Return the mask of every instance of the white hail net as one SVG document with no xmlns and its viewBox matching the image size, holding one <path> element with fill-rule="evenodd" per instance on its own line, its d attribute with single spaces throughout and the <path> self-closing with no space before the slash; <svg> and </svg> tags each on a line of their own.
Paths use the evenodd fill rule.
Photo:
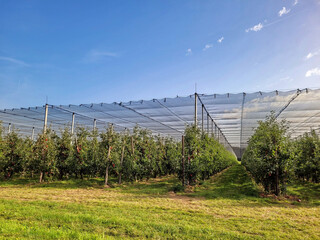
<svg viewBox="0 0 320 240">
<path fill-rule="evenodd" d="M 274 111 L 279 120 L 284 119 L 288 120 L 290 124 L 289 130 L 291 137 L 295 138 L 312 129 L 319 133 L 320 117 L 320 89 L 313 90 L 309 89 L 304 90 L 227 94 L 195 94 L 185 97 L 168 98 L 138 101 L 132 101 L 124 103 L 110 103 L 71 105 L 49 105 L 47 125 L 58 134 L 65 127 L 71 128 L 72 117 L 74 113 L 75 127 L 84 127 L 92 129 L 95 121 L 96 129 L 100 132 L 105 130 L 112 123 L 116 131 L 132 130 L 136 125 L 151 130 L 153 134 L 158 134 L 162 136 L 169 136 L 178 140 L 184 133 L 185 126 L 195 123 L 195 95 L 197 99 L 197 123 L 200 128 L 214 136 L 231 151 L 235 152 L 239 157 L 247 145 L 248 140 L 257 126 L 259 120 L 264 120 L 267 115 Z M 28 137 L 39 134 L 43 131 L 45 110 L 45 106 L 25 108 L 0 110 L 0 120 L 6 132 L 13 128 L 17 129 L 21 135 Z"/>
</svg>

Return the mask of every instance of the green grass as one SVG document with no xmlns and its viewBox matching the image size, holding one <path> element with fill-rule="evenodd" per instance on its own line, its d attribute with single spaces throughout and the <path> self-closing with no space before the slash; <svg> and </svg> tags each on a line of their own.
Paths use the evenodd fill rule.
<svg viewBox="0 0 320 240">
<path fill-rule="evenodd" d="M 289 195 L 293 195 L 298 197 L 303 200 L 309 203 L 310 204 L 320 206 L 320 184 L 316 184 L 308 182 L 297 182 L 289 185 L 287 191 Z"/>
<path fill-rule="evenodd" d="M 59 181 L 49 183 L 39 184 L 34 180 L 17 179 L 9 182 L 0 182 L 0 239 L 124 239 L 129 238 L 144 239 L 148 238 L 155 239 L 320 239 L 320 227 L 319 184 L 293 184 L 288 187 L 288 192 L 301 198 L 302 202 L 292 201 L 284 198 L 280 200 L 259 197 L 259 189 L 250 178 L 241 165 L 236 165 L 226 170 L 195 188 L 193 192 L 183 193 L 175 193 L 171 190 L 178 184 L 177 179 L 173 176 L 135 183 L 126 183 L 120 186 L 115 184 L 110 188 L 103 188 L 103 179 L 97 179 L 82 181 L 77 180 Z"/>
<path fill-rule="evenodd" d="M 253 197 L 257 197 L 259 194 L 259 190 L 248 174 L 244 170 L 242 166 L 237 164 L 237 165 L 223 171 L 212 178 L 208 181 L 206 181 L 197 188 L 192 196 L 202 196 L 208 198 L 238 199 L 247 199 Z"/>
</svg>

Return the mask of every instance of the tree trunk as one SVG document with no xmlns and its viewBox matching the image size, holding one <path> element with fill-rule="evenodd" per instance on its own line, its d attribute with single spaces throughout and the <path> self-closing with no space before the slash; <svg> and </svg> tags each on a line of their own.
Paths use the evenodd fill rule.
<svg viewBox="0 0 320 240">
<path fill-rule="evenodd" d="M 109 167 L 109 163 L 111 151 L 111 146 L 109 146 L 108 151 L 107 160 L 107 164 L 105 178 L 105 186 L 109 185 L 108 184 L 108 177 Z"/>
<path fill-rule="evenodd" d="M 275 193 L 278 197 L 280 193 L 279 188 L 279 161 L 278 159 L 277 148 L 275 152 L 276 164 L 276 174 L 275 179 L 276 177 L 275 181 L 276 179 L 275 186 L 276 184 L 275 188 L 276 186 Z"/>
<path fill-rule="evenodd" d="M 109 168 L 109 164 L 107 164 L 105 176 L 105 186 L 109 185 L 108 184 L 108 176 Z"/>
<path fill-rule="evenodd" d="M 187 185 L 189 186 L 191 182 L 190 171 L 189 173 L 190 168 L 190 160 L 191 158 L 189 154 L 188 157 L 188 167 L 187 167 L 189 174 L 188 173 L 187 180 Z"/>
<path fill-rule="evenodd" d="M 280 193 L 279 188 L 279 168 L 277 165 L 276 172 L 276 189 L 275 193 L 278 197 Z"/>
<path fill-rule="evenodd" d="M 118 183 L 121 184 L 121 173 L 120 171 L 118 178 Z"/>
<path fill-rule="evenodd" d="M 40 181 L 40 184 L 43 180 L 43 172 L 41 170 L 40 175 L 39 183 Z"/>
</svg>

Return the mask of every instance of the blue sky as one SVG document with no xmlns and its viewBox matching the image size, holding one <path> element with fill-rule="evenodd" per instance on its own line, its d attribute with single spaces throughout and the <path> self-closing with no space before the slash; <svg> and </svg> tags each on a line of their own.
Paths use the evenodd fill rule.
<svg viewBox="0 0 320 240">
<path fill-rule="evenodd" d="M 123 101 L 190 95 L 195 92 L 195 82 L 199 93 L 231 93 L 274 90 L 281 90 L 311 87 L 320 87 L 320 0 L 288 0 L 258 1 L 254 0 L 202 1 L 175 1 L 167 0 L 152 1 L 146 0 L 128 1 L 33 1 L 8 1 L 0 0 L 0 108 L 24 107 L 44 105 L 47 95 L 49 104 L 72 104 Z"/>
</svg>

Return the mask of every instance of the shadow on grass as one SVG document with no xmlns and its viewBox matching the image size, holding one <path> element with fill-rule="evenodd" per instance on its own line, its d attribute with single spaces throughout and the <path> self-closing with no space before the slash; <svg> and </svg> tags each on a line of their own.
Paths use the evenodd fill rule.
<svg viewBox="0 0 320 240">
<path fill-rule="evenodd" d="M 214 176 L 210 179 L 203 182 L 194 188 L 194 192 L 188 193 L 180 192 L 178 195 L 211 199 L 228 199 L 239 200 L 244 199 L 267 203 L 278 204 L 282 202 L 272 199 L 259 197 L 259 189 L 241 164 L 237 164 Z M 124 182 L 123 184 L 119 185 L 116 178 L 110 178 L 110 190 L 120 191 L 124 193 L 129 193 L 139 195 L 148 195 L 158 197 L 167 197 L 169 192 L 180 186 L 180 182 L 176 176 L 167 176 L 162 178 L 149 179 L 148 181 L 132 182 Z M 81 188 L 104 189 L 104 178 L 78 179 L 71 179 L 60 181 L 51 181 L 42 183 L 38 183 L 38 178 L 31 179 L 19 178 L 15 178 L 8 181 L 0 180 L 0 187 L 8 187 L 12 186 L 17 187 L 44 188 L 74 189 Z M 303 204 L 320 205 L 320 183 L 317 184 L 305 182 L 296 182 L 288 186 L 288 194 L 291 195 L 297 196 L 303 200 Z M 295 205 L 301 205 L 301 203 L 294 202 Z"/>
<path fill-rule="evenodd" d="M 165 177 L 152 179 L 150 179 L 147 181 L 138 182 L 126 184 L 116 187 L 122 189 L 129 193 L 141 194 L 160 195 L 166 194 L 170 191 L 172 191 L 174 185 L 177 185 L 179 182 L 178 178 L 174 176 L 169 176 Z"/>
<path fill-rule="evenodd" d="M 219 174 L 218 174 L 209 180 L 203 182 L 203 184 L 195 188 L 195 192 L 191 193 L 182 193 L 180 194 L 194 197 L 217 198 L 226 198 L 237 199 L 246 198 L 249 196 L 258 196 L 258 192 L 250 177 L 241 165 L 237 164 L 231 167 Z M 117 178 L 110 178 L 110 183 L 111 189 L 124 191 L 124 192 L 136 194 L 159 195 L 164 195 L 171 191 L 177 186 L 179 186 L 180 182 L 176 176 L 167 176 L 165 177 L 157 178 L 136 182 L 125 182 L 121 185 L 117 185 Z M 41 183 L 38 182 L 38 178 L 31 179 L 19 178 L 15 178 L 8 181 L 0 181 L 0 186 L 13 186 L 22 187 L 27 186 L 33 188 L 56 188 L 65 189 L 88 188 L 104 188 L 104 178 L 95 178 L 80 180 L 82 179 L 74 179 L 50 181 Z"/>
<path fill-rule="evenodd" d="M 65 180 L 51 180 L 40 183 L 38 182 L 38 178 L 31 179 L 23 178 L 14 178 L 9 180 L 0 180 L 0 187 L 7 187 L 11 186 L 18 187 L 44 188 L 72 189 L 81 188 L 96 188 L 100 189 L 104 188 L 104 178 L 86 178 L 82 180 L 73 178 Z M 166 177 L 151 179 L 138 182 L 124 182 L 123 184 L 119 185 L 116 178 L 109 178 L 109 186 L 112 187 L 107 189 L 122 190 L 129 193 L 140 194 L 149 194 L 154 195 L 165 194 L 172 190 L 173 185 L 178 184 L 178 179 L 174 176 L 166 176 Z"/>
<path fill-rule="evenodd" d="M 298 197 L 302 199 L 303 200 L 309 201 L 317 205 L 320 205 L 320 183 L 314 183 L 298 181 L 288 185 L 287 190 L 288 195 L 293 195 Z"/>
<path fill-rule="evenodd" d="M 39 184 L 39 180 L 37 179 L 13 178 L 15 179 L 6 180 L 4 181 L 0 181 L 0 187 L 12 186 L 21 187 L 27 186 L 33 188 L 61 188 L 65 189 L 86 188 L 102 188 L 104 183 L 104 180 L 100 178 L 92 179 L 87 179 L 83 180 L 79 179 L 57 180 L 53 181 L 54 180 L 49 180 Z"/>
</svg>

